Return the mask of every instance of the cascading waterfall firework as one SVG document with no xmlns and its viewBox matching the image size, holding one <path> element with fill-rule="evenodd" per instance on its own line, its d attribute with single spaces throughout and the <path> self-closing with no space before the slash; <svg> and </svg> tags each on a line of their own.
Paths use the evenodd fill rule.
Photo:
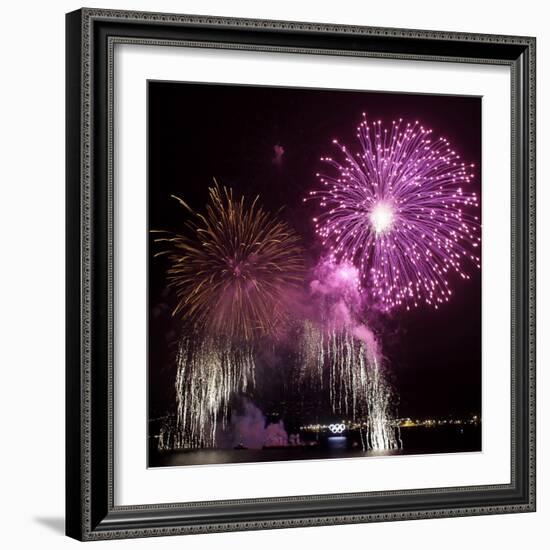
<svg viewBox="0 0 550 550">
<path fill-rule="evenodd" d="M 231 399 L 237 392 L 244 392 L 254 385 L 254 349 L 262 338 L 274 335 L 287 318 L 288 300 L 299 287 L 304 267 L 298 237 L 287 224 L 270 215 L 257 205 L 258 197 L 248 206 L 243 197 L 235 200 L 232 190 L 216 184 L 209 191 L 209 200 L 205 215 L 195 212 L 182 200 L 175 197 L 193 218 L 186 223 L 188 231 L 185 235 L 166 233 L 155 241 L 169 247 L 155 256 L 166 256 L 170 264 L 167 272 L 169 285 L 175 290 L 178 300 L 173 314 L 182 316 L 185 327 L 178 351 L 176 389 L 177 403 L 175 448 L 215 446 L 217 422 L 226 423 Z"/>
<path fill-rule="evenodd" d="M 345 327 L 324 329 L 306 320 L 302 336 L 302 363 L 300 374 L 302 382 L 319 386 L 324 384 L 323 378 L 327 377 L 331 404 L 334 413 L 347 415 L 365 425 L 361 429 L 361 438 L 364 450 L 379 451 L 397 449 L 401 446 L 398 429 L 395 423 L 395 395 L 383 372 L 380 361 L 375 351 L 365 342 L 356 337 L 352 332 L 351 327 Z"/>
<path fill-rule="evenodd" d="M 389 311 L 399 306 L 416 307 L 422 302 L 437 308 L 452 296 L 448 274 L 452 270 L 465 279 L 470 278 L 462 263 L 480 266 L 480 258 L 477 252 L 481 241 L 478 196 L 466 189 L 474 176 L 472 172 L 473 165 L 464 163 L 446 138 L 432 139 L 432 131 L 417 123 L 393 122 L 389 132 L 380 121 L 369 122 L 365 115 L 357 130 L 360 152 L 354 153 L 340 145 L 341 161 L 328 157 L 320 158 L 335 171 L 331 175 L 317 174 L 322 184 L 321 189 L 311 191 L 309 198 L 318 201 L 323 211 L 314 219 L 317 233 L 336 261 L 350 261 L 359 268 L 363 280 L 383 311 Z"/>
<path fill-rule="evenodd" d="M 378 350 L 378 344 L 370 330 L 358 320 L 361 314 L 363 301 L 361 296 L 358 270 L 347 262 L 339 263 L 329 258 L 320 261 L 315 270 L 317 278 L 311 283 L 312 301 L 316 305 L 319 315 L 319 321 L 305 320 L 302 331 L 299 377 L 302 382 L 320 390 L 327 389 L 332 410 L 335 414 L 344 414 L 366 426 L 361 429 L 362 442 L 365 449 L 378 451 L 396 449 L 400 446 L 395 420 L 396 397 L 384 374 Z"/>
<path fill-rule="evenodd" d="M 254 385 L 254 361 L 252 348 L 248 346 L 236 345 L 225 339 L 217 340 L 209 338 L 198 340 L 184 337 L 180 342 L 177 358 L 176 399 L 177 404 L 176 423 L 176 437 L 173 448 L 197 448 L 214 446 L 219 421 L 224 428 L 227 421 L 231 399 L 239 392 L 245 392 Z"/>
<path fill-rule="evenodd" d="M 323 334 L 313 322 L 307 320 L 303 323 L 301 337 L 301 348 L 299 349 L 298 360 L 299 367 L 298 372 L 298 378 L 300 382 L 306 382 L 320 394 L 324 387 L 324 341 Z"/>
<path fill-rule="evenodd" d="M 368 372 L 369 378 L 366 401 L 367 409 L 367 428 L 366 433 L 362 432 L 363 446 L 365 448 L 376 450 L 384 450 L 402 448 L 402 444 L 400 436 L 400 428 L 395 422 L 395 396 L 391 387 L 387 382 L 384 376 L 378 359 L 373 357 L 371 366 Z"/>
</svg>

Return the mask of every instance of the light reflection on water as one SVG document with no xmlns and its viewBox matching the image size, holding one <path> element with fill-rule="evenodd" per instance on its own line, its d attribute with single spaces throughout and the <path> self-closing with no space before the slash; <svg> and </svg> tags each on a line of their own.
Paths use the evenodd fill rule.
<svg viewBox="0 0 550 550">
<path fill-rule="evenodd" d="M 388 451 L 363 451 L 361 446 L 346 436 L 332 436 L 327 438 L 320 444 L 316 444 L 258 449 L 205 449 L 179 450 L 158 452 L 151 450 L 149 467 L 162 467 L 209 464 L 246 463 L 299 460 L 308 460 L 354 458 L 399 455 L 448 453 L 481 451 L 481 425 L 458 430 L 452 428 L 439 429 L 435 428 L 417 429 L 413 431 L 402 431 L 404 449 Z"/>
<path fill-rule="evenodd" d="M 210 464 L 258 462 L 275 461 L 329 459 L 374 456 L 382 456 L 400 454 L 400 451 L 372 451 L 364 452 L 360 449 L 347 449 L 345 438 L 330 438 L 334 439 L 341 439 L 345 441 L 331 441 L 326 448 L 314 448 L 292 447 L 264 449 L 208 449 L 171 451 L 163 453 L 158 456 L 158 463 L 151 466 L 172 466 Z"/>
<path fill-rule="evenodd" d="M 347 437 L 345 436 L 330 436 L 327 440 L 329 448 L 332 449 L 347 449 Z"/>
</svg>

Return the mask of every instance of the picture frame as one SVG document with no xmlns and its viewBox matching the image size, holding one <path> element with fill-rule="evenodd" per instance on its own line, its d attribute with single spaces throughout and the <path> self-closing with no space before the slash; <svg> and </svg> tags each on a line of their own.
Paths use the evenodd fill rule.
<svg viewBox="0 0 550 550">
<path fill-rule="evenodd" d="M 137 12 L 85 8 L 67 14 L 66 61 L 67 72 L 66 189 L 67 217 L 66 272 L 66 535 L 81 540 L 94 540 L 357 523 L 535 511 L 536 503 L 535 462 L 535 123 L 535 38 L 444 32 Z M 510 483 L 314 494 L 186 502 L 185 489 L 181 494 L 181 502 L 146 502 L 120 506 L 115 499 L 116 456 L 115 401 L 117 326 L 114 303 L 116 255 L 120 252 L 114 241 L 116 162 L 113 144 L 116 121 L 113 83 L 118 69 L 113 54 L 116 44 L 135 44 L 159 49 L 164 46 L 247 51 L 330 56 L 336 60 L 351 57 L 464 64 L 507 67 L 510 72 L 511 194 L 510 302 L 511 306 L 510 407 Z"/>
</svg>

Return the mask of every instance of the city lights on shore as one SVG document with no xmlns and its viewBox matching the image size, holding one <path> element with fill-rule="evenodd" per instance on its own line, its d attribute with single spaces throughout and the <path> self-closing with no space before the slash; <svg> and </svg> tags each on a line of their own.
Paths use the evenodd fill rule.
<svg viewBox="0 0 550 550">
<path fill-rule="evenodd" d="M 481 418 L 476 415 L 463 418 L 412 418 L 408 417 L 395 419 L 390 421 L 392 426 L 402 428 L 452 426 L 462 426 L 473 425 L 478 426 L 481 422 Z M 331 427 L 335 423 L 317 423 L 300 426 L 300 431 L 307 432 L 322 433 L 326 432 L 331 433 Z M 362 429 L 367 425 L 367 421 L 350 421 L 342 419 L 338 422 L 345 427 L 346 431 L 352 431 Z"/>
</svg>

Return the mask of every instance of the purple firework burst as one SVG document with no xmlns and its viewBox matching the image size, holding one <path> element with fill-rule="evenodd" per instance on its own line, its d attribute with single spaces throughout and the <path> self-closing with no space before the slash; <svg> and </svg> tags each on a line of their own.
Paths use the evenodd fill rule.
<svg viewBox="0 0 550 550">
<path fill-rule="evenodd" d="M 317 232 L 335 260 L 352 262 L 360 271 L 362 281 L 368 285 L 372 295 L 383 310 L 388 311 L 399 306 L 417 307 L 422 301 L 436 308 L 449 300 L 452 293 L 448 278 L 449 271 L 455 272 L 465 279 L 470 278 L 463 264 L 473 264 L 479 268 L 480 227 L 478 198 L 475 192 L 465 190 L 473 179 L 472 164 L 464 163 L 446 138 L 432 139 L 432 131 L 417 122 L 394 121 L 388 131 L 380 121 L 370 122 L 363 113 L 363 120 L 356 130 L 360 146 L 359 152 L 352 152 L 334 140 L 341 152 L 341 161 L 326 157 L 320 159 L 331 167 L 333 175 L 317 174 L 322 184 L 321 189 L 310 192 L 310 199 L 317 199 L 323 211 L 314 220 Z"/>
</svg>

